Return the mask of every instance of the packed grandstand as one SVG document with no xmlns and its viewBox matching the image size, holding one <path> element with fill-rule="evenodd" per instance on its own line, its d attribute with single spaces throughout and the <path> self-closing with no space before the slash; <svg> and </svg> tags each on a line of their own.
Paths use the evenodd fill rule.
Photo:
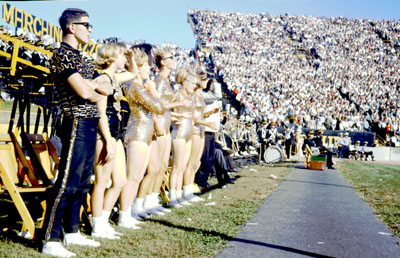
<svg viewBox="0 0 400 258">
<path fill-rule="evenodd" d="M 200 56 L 209 64 L 210 70 L 226 88 L 226 92 L 236 103 L 237 111 L 249 120 L 275 122 L 279 127 L 290 114 L 295 117 L 299 126 L 303 128 L 331 130 L 356 131 L 375 131 L 385 140 L 400 133 L 400 85 L 399 81 L 400 25 L 399 21 L 360 19 L 350 19 L 341 17 L 329 18 L 307 16 L 227 13 L 209 10 L 188 10 L 188 19 L 196 38 Z"/>
</svg>

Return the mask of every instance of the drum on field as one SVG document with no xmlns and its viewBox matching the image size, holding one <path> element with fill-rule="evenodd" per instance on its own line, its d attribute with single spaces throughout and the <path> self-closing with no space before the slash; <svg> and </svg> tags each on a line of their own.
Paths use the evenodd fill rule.
<svg viewBox="0 0 400 258">
<path fill-rule="evenodd" d="M 273 146 L 271 146 L 267 148 L 264 153 L 264 158 L 265 162 L 270 163 L 275 163 L 279 162 L 283 159 L 283 155 L 282 151 L 279 147 Z"/>
</svg>

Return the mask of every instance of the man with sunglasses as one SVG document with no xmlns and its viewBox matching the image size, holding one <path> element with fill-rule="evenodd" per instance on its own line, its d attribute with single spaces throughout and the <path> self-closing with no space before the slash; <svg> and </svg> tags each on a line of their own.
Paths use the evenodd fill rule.
<svg viewBox="0 0 400 258">
<path fill-rule="evenodd" d="M 98 124 L 100 115 L 96 103 L 112 92 L 110 81 L 99 83 L 92 80 L 100 75 L 95 70 L 95 63 L 85 62 L 77 48 L 79 44 L 88 44 L 92 30 L 87 12 L 80 9 L 71 8 L 65 10 L 60 17 L 59 22 L 63 32 L 63 41 L 59 49 L 55 51 L 52 58 L 51 69 L 54 80 L 54 87 L 60 109 L 63 115 L 61 127 L 56 130 L 62 142 L 62 149 L 58 175 L 54 186 L 49 191 L 42 238 L 44 242 L 42 253 L 60 257 L 71 257 L 76 255 L 64 248 L 60 241 L 62 238 L 66 244 L 76 244 L 88 246 L 100 246 L 99 242 L 87 238 L 79 233 L 80 209 L 83 201 L 89 191 L 90 183 L 90 178 L 93 172 L 94 157 Z M 105 136 L 106 132 L 100 125 L 100 132 Z M 109 160 L 112 155 L 111 151 L 106 153 Z"/>
</svg>

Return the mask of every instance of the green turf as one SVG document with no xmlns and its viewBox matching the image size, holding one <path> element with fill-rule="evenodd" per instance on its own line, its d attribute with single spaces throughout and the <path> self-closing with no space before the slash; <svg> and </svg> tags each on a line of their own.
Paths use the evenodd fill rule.
<svg viewBox="0 0 400 258">
<path fill-rule="evenodd" d="M 164 216 L 156 216 L 142 226 L 142 230 L 119 230 L 125 234 L 120 240 L 100 240 L 102 246 L 98 248 L 84 248 L 76 246 L 68 248 L 80 257 L 212 257 L 223 249 L 226 245 L 239 231 L 241 226 L 252 218 L 265 198 L 276 189 L 280 181 L 288 176 L 290 169 L 285 164 L 278 167 L 267 167 L 255 166 L 256 172 L 245 169 L 237 175 L 241 177 L 236 180 L 236 185 L 232 185 L 227 189 L 216 189 L 202 195 L 207 201 L 176 210 Z M 17 216 L 12 210 L 9 202 L 7 212 L 0 212 L 3 217 L 0 216 L 0 226 L 5 227 L 1 223 L 2 219 L 15 228 L 5 233 L 0 233 L 0 253 L 2 257 L 42 257 L 32 242 L 15 236 L 19 225 L 15 224 Z M 271 174 L 277 176 L 277 180 L 269 178 Z M 216 180 L 212 179 L 210 184 L 216 184 Z M 213 204 L 205 206 L 205 203 Z M 6 216 L 12 214 L 10 218 Z"/>
<path fill-rule="evenodd" d="M 346 178 L 354 187 L 359 194 L 373 209 L 381 221 L 382 220 L 392 230 L 393 234 L 400 239 L 400 165 L 388 165 L 375 163 L 347 161 L 340 164 L 340 170 Z"/>
</svg>

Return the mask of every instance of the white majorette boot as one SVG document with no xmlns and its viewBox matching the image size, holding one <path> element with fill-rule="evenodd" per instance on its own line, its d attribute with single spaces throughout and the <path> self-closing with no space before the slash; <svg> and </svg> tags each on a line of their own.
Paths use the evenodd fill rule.
<svg viewBox="0 0 400 258">
<path fill-rule="evenodd" d="M 113 234 L 108 228 L 106 222 L 102 216 L 98 217 L 92 217 L 92 219 L 93 225 L 91 235 L 92 237 L 109 239 L 113 240 L 116 239 L 120 239 L 120 237 Z"/>
<path fill-rule="evenodd" d="M 111 225 L 109 221 L 110 215 L 111 215 L 111 211 L 109 211 L 103 210 L 102 213 L 103 222 L 105 223 L 106 231 L 110 233 L 117 236 L 122 236 L 123 234 L 123 233 L 115 231 L 115 230 Z"/>
<path fill-rule="evenodd" d="M 43 245 L 42 252 L 43 254 L 47 254 L 52 256 L 65 258 L 74 257 L 76 256 L 76 254 L 67 250 L 61 243 L 57 241 L 58 242 L 53 241 L 55 242 L 47 242 Z"/>
<path fill-rule="evenodd" d="M 171 211 L 171 210 L 164 207 L 160 204 L 159 199 L 159 193 L 152 193 L 152 200 L 154 201 L 154 205 L 156 208 L 158 210 L 165 213 L 170 213 Z"/>
<path fill-rule="evenodd" d="M 96 247 L 100 246 L 100 243 L 94 240 L 90 239 L 83 235 L 78 231 L 79 232 L 73 233 L 65 233 L 64 237 L 64 241 L 66 245 L 74 245 L 89 246 Z"/>
<path fill-rule="evenodd" d="M 188 202 L 188 201 L 183 198 L 182 197 L 182 190 L 177 190 L 177 200 L 179 203 L 180 204 L 184 206 L 187 206 L 192 205 L 192 204 Z"/>
<path fill-rule="evenodd" d="M 132 207 L 132 213 L 133 217 L 135 215 L 141 218 L 146 219 L 150 218 L 150 215 L 146 213 L 146 212 L 143 206 L 144 202 L 144 198 L 136 198 Z"/>
<path fill-rule="evenodd" d="M 119 215 L 118 226 L 121 227 L 131 229 L 140 229 L 140 227 L 136 226 L 134 218 L 132 218 L 130 209 L 127 211 L 119 211 Z"/>
<path fill-rule="evenodd" d="M 193 190 L 194 186 L 192 183 L 191 185 L 185 186 L 184 187 L 184 197 L 187 201 L 195 203 L 195 202 L 199 202 L 204 201 L 204 199 L 199 197 L 196 195 L 194 195 Z M 185 187 L 186 189 L 187 194 L 185 194 Z"/>
<path fill-rule="evenodd" d="M 182 205 L 178 203 L 177 198 L 177 190 L 173 189 L 170 189 L 169 194 L 170 194 L 169 198 L 168 207 L 175 208 L 181 208 L 182 206 Z"/>
<path fill-rule="evenodd" d="M 154 202 L 152 194 L 148 194 L 150 195 L 146 195 L 144 199 L 145 199 L 144 202 L 143 206 L 146 212 L 146 213 L 151 214 L 162 216 L 166 214 L 162 212 L 157 209 Z"/>
</svg>

